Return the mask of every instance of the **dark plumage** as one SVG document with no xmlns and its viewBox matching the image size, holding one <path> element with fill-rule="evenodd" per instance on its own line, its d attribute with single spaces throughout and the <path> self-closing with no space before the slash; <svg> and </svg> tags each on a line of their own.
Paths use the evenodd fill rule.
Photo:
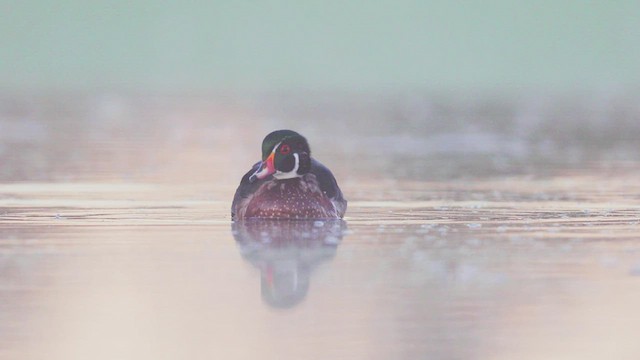
<svg viewBox="0 0 640 360">
<path fill-rule="evenodd" d="M 291 130 L 278 130 L 266 136 L 262 145 L 262 161 L 255 164 L 243 177 L 233 199 L 231 211 L 232 219 L 236 220 L 248 218 L 318 219 L 330 219 L 343 218 L 347 204 L 333 175 L 329 169 L 310 156 L 310 149 L 305 138 Z"/>
</svg>

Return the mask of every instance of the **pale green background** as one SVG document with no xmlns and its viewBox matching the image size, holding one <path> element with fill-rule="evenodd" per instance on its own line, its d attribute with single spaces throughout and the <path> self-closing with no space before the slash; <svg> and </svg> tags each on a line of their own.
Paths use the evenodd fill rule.
<svg viewBox="0 0 640 360">
<path fill-rule="evenodd" d="M 640 81 L 640 1 L 422 1 L 186 1 L 100 1 L 78 0 L 68 1 L 3 0 L 0 10 L 0 89 L 65 89 L 78 90 L 100 88 L 182 91 L 206 90 L 341 89 L 361 91 L 416 88 L 448 90 L 534 88 L 576 89 L 634 85 Z"/>
</svg>

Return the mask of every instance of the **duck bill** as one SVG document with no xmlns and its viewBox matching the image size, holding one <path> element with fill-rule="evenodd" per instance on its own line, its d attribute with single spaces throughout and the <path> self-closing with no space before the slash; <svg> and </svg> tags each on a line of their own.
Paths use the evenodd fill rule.
<svg viewBox="0 0 640 360">
<path fill-rule="evenodd" d="M 267 177 L 275 172 L 275 168 L 274 161 L 275 153 L 272 152 L 267 159 L 263 162 L 261 166 L 255 173 L 250 176 L 249 181 L 252 183 L 259 179 L 263 179 Z"/>
</svg>

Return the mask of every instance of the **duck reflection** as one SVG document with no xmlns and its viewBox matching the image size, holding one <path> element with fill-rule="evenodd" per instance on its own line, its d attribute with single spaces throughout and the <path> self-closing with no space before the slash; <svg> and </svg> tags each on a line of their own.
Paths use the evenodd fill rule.
<svg viewBox="0 0 640 360">
<path fill-rule="evenodd" d="M 232 232 L 237 243 L 242 257 L 260 270 L 261 274 L 261 292 L 263 301 L 273 308 L 291 308 L 301 303 L 308 293 L 311 274 L 317 266 L 334 258 L 346 228 L 346 223 L 341 220 L 324 221 L 251 219 L 232 223 Z"/>
</svg>

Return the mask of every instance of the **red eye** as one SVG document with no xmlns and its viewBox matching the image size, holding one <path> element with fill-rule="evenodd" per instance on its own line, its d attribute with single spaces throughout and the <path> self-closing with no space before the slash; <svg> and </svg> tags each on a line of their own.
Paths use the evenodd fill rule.
<svg viewBox="0 0 640 360">
<path fill-rule="evenodd" d="M 280 153 L 284 155 L 286 155 L 290 153 L 291 151 L 290 145 L 284 144 L 280 147 Z"/>
</svg>

